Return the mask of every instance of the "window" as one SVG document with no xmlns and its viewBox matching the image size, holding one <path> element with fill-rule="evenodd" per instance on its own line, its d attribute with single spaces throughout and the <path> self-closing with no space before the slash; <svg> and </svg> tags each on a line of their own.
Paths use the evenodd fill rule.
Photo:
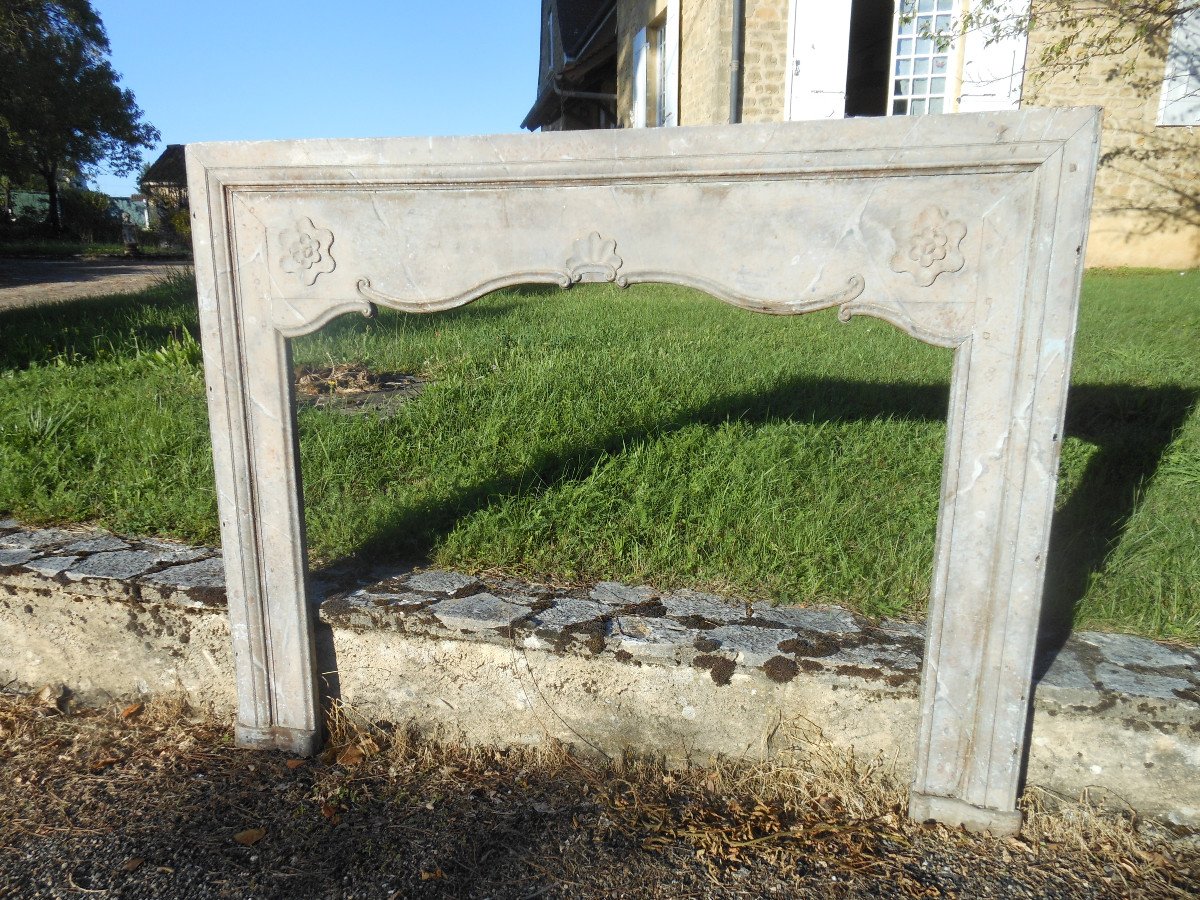
<svg viewBox="0 0 1200 900">
<path fill-rule="evenodd" d="M 679 0 L 668 0 L 666 11 L 635 36 L 633 46 L 633 68 L 631 114 L 631 127 L 678 125 L 679 72 Z"/>
<path fill-rule="evenodd" d="M 1200 9 L 1193 9 L 1178 16 L 1173 27 L 1167 56 L 1157 124 L 1169 126 L 1187 126 L 1200 124 Z"/>
<path fill-rule="evenodd" d="M 896 12 L 892 59 L 893 76 L 889 100 L 889 110 L 891 115 L 919 115 L 951 111 L 949 76 L 949 64 L 952 47 L 949 37 L 954 11 L 954 0 L 900 0 Z"/>
</svg>

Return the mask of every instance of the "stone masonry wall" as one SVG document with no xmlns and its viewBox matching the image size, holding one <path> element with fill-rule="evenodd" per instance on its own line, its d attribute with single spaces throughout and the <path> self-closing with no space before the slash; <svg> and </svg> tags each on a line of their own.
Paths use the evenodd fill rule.
<svg viewBox="0 0 1200 900">
<path fill-rule="evenodd" d="M 785 83 L 787 60 L 789 0 L 748 0 L 746 8 L 745 57 L 744 64 L 742 118 L 744 122 L 761 122 L 782 121 L 785 117 Z"/>
<path fill-rule="evenodd" d="M 721 124 L 728 122 L 729 96 L 731 25 L 731 0 L 681 0 L 681 42 L 680 119 L 682 125 Z"/>
<path fill-rule="evenodd" d="M 731 0 L 681 0 L 680 19 L 680 125 L 722 124 L 728 120 L 729 47 L 731 38 Z M 631 127 L 633 47 L 636 34 L 665 11 L 665 0 L 619 0 L 617 10 L 618 50 L 618 117 L 621 127 Z"/>
<path fill-rule="evenodd" d="M 313 589 L 322 601 L 316 645 L 323 685 L 362 715 L 407 724 L 448 739 L 495 746 L 559 742 L 616 755 L 631 747 L 683 763 L 715 755 L 759 760 L 794 747 L 819 745 L 907 767 L 911 761 L 924 627 L 912 621 L 870 621 L 838 607 L 776 608 L 733 597 L 605 582 L 568 587 L 445 571 L 415 571 L 404 565 L 371 569 L 359 566 L 313 573 Z M 39 529 L 0 519 L 0 682 L 30 689 L 56 683 L 88 703 L 151 693 L 180 693 L 225 715 L 234 708 L 233 669 L 221 557 L 215 549 L 80 530 Z M 1082 632 L 1039 658 L 1027 780 L 1066 796 L 1119 797 L 1119 806 L 1190 828 L 1200 827 L 1200 651 L 1129 636 Z"/>
<path fill-rule="evenodd" d="M 1180 268 L 1200 265 L 1200 128 L 1156 125 L 1164 67 L 1165 35 L 1157 46 L 1136 43 L 1137 49 L 1121 59 L 1094 55 L 1080 67 L 1049 68 L 1041 62 L 1044 50 L 1063 37 L 1063 30 L 1048 25 L 1030 32 L 1022 106 L 1104 106 L 1102 162 L 1098 175 L 1087 259 L 1088 266 L 1132 265 Z M 1130 63 L 1130 72 L 1113 73 L 1114 66 Z"/>
</svg>

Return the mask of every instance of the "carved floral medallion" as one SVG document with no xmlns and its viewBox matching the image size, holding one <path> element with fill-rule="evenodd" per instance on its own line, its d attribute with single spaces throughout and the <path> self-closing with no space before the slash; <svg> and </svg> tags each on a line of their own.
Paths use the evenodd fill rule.
<svg viewBox="0 0 1200 900">
<path fill-rule="evenodd" d="M 334 239 L 332 231 L 317 227 L 307 216 L 297 220 L 295 228 L 279 232 L 279 244 L 283 253 L 279 258 L 280 267 L 285 273 L 297 276 L 308 286 L 312 286 L 319 275 L 333 271 L 336 265 L 330 249 Z"/>
<path fill-rule="evenodd" d="M 945 210 L 932 206 L 925 209 L 909 229 L 898 229 L 893 232 L 898 250 L 891 258 L 891 267 L 894 272 L 911 274 L 920 286 L 926 287 L 932 285 L 941 274 L 957 272 L 965 266 L 965 260 L 960 248 L 967 231 L 965 224 L 960 221 L 949 219 Z"/>
</svg>

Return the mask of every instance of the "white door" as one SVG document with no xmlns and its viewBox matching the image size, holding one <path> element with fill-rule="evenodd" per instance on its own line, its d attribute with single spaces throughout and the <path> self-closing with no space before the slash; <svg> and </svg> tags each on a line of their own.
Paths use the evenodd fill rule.
<svg viewBox="0 0 1200 900">
<path fill-rule="evenodd" d="M 792 0 L 790 16 L 789 59 L 787 94 L 787 119 L 792 120 L 843 118 L 845 114 L 846 84 L 852 0 Z"/>
</svg>

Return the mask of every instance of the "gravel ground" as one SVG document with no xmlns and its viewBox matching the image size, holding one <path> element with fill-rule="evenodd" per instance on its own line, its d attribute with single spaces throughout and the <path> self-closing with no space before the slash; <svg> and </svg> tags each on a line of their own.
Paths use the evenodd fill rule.
<svg viewBox="0 0 1200 900">
<path fill-rule="evenodd" d="M 141 291 L 173 271 L 190 267 L 190 263 L 129 259 L 53 259 L 0 259 L 0 311 L 100 296 Z"/>
<path fill-rule="evenodd" d="M 1034 805 L 1022 838 L 997 840 L 909 822 L 902 814 L 903 793 L 883 775 L 829 757 L 819 767 L 781 764 L 669 770 L 647 761 L 588 762 L 564 752 L 470 750 L 424 740 L 383 725 L 356 724 L 345 712 L 332 716 L 330 750 L 308 761 L 233 749 L 228 726 L 177 703 L 134 704 L 103 710 L 74 709 L 58 689 L 36 695 L 0 694 L 0 897 L 365 897 L 594 898 L 907 897 L 1038 898 L 1193 897 L 1200 893 L 1200 855 L 1191 843 L 1071 804 L 1051 814 Z"/>
</svg>

